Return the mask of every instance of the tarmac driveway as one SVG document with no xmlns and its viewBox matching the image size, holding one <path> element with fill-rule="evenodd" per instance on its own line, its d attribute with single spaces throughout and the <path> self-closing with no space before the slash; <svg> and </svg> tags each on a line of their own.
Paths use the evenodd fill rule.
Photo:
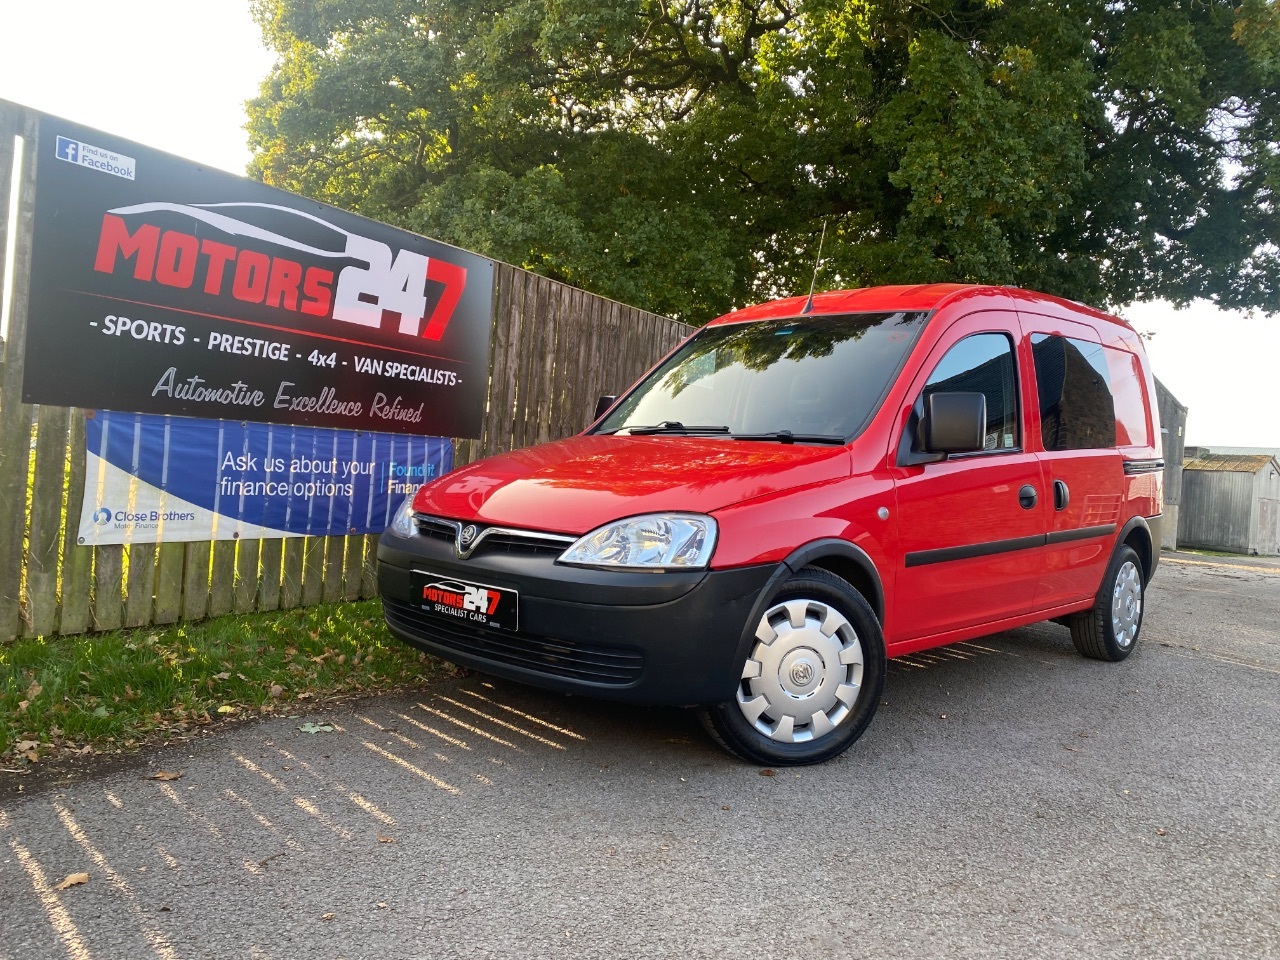
<svg viewBox="0 0 1280 960">
<path fill-rule="evenodd" d="M 1046 624 L 893 662 L 880 712 L 865 738 L 843 757 L 819 767 L 767 772 L 720 754 L 684 711 L 631 708 L 554 695 L 472 675 L 408 696 L 367 701 L 323 714 L 240 726 L 117 773 L 0 805 L 0 960 L 39 958 L 779 957 L 922 958 L 1280 957 L 1280 567 L 1167 556 L 1151 589 L 1143 644 L 1125 664 L 1108 665 L 1078 658 L 1063 627 Z M 59 892 L 54 885 L 78 871 L 89 881 Z"/>
</svg>

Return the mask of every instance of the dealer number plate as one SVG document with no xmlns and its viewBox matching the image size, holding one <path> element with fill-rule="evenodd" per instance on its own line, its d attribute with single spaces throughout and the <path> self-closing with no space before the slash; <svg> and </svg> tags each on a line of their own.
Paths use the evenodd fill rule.
<svg viewBox="0 0 1280 960">
<path fill-rule="evenodd" d="M 454 620 L 460 624 L 481 626 L 510 631 L 518 630 L 518 596 L 517 591 L 464 581 L 426 571 L 411 571 L 410 578 L 411 601 L 425 612 Z"/>
</svg>

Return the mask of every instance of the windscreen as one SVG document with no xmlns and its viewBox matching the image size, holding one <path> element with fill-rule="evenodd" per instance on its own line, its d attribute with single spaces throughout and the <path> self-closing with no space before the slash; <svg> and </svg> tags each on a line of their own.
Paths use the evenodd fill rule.
<svg viewBox="0 0 1280 960">
<path fill-rule="evenodd" d="M 693 337 L 616 407 L 594 433 L 718 433 L 748 439 L 770 439 L 843 443 L 861 431 L 877 409 L 924 324 L 926 312 L 901 312 L 811 316 L 708 327 Z"/>
</svg>

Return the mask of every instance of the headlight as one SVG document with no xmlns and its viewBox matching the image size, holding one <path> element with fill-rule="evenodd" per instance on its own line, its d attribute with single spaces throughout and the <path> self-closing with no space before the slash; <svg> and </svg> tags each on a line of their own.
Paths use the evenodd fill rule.
<svg viewBox="0 0 1280 960">
<path fill-rule="evenodd" d="M 417 530 L 413 520 L 413 495 L 409 495 L 404 500 L 396 512 L 388 528 L 394 534 L 403 538 L 409 538 L 417 535 Z"/>
<path fill-rule="evenodd" d="M 717 522 L 709 516 L 685 514 L 655 514 L 629 518 L 608 524 L 582 537 L 561 555 L 558 562 L 583 566 L 646 570 L 691 570 L 706 569 L 714 549 L 717 535 Z"/>
</svg>

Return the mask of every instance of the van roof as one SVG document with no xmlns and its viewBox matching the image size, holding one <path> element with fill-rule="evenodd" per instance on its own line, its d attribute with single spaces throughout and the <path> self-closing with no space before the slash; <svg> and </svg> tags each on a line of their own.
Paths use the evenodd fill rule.
<svg viewBox="0 0 1280 960">
<path fill-rule="evenodd" d="M 972 298 L 991 297 L 1007 307 L 1011 299 L 1024 307 L 1036 305 L 1064 308 L 1074 314 L 1084 313 L 1093 319 L 1107 321 L 1132 332 L 1132 327 L 1123 319 L 1080 303 L 1049 295 L 1007 286 L 944 283 L 917 285 L 894 285 L 815 293 L 809 315 L 822 315 L 863 312 L 930 311 L 949 301 Z M 730 313 L 709 322 L 708 326 L 739 322 L 794 317 L 802 313 L 808 296 L 796 296 L 753 305 Z"/>
</svg>

